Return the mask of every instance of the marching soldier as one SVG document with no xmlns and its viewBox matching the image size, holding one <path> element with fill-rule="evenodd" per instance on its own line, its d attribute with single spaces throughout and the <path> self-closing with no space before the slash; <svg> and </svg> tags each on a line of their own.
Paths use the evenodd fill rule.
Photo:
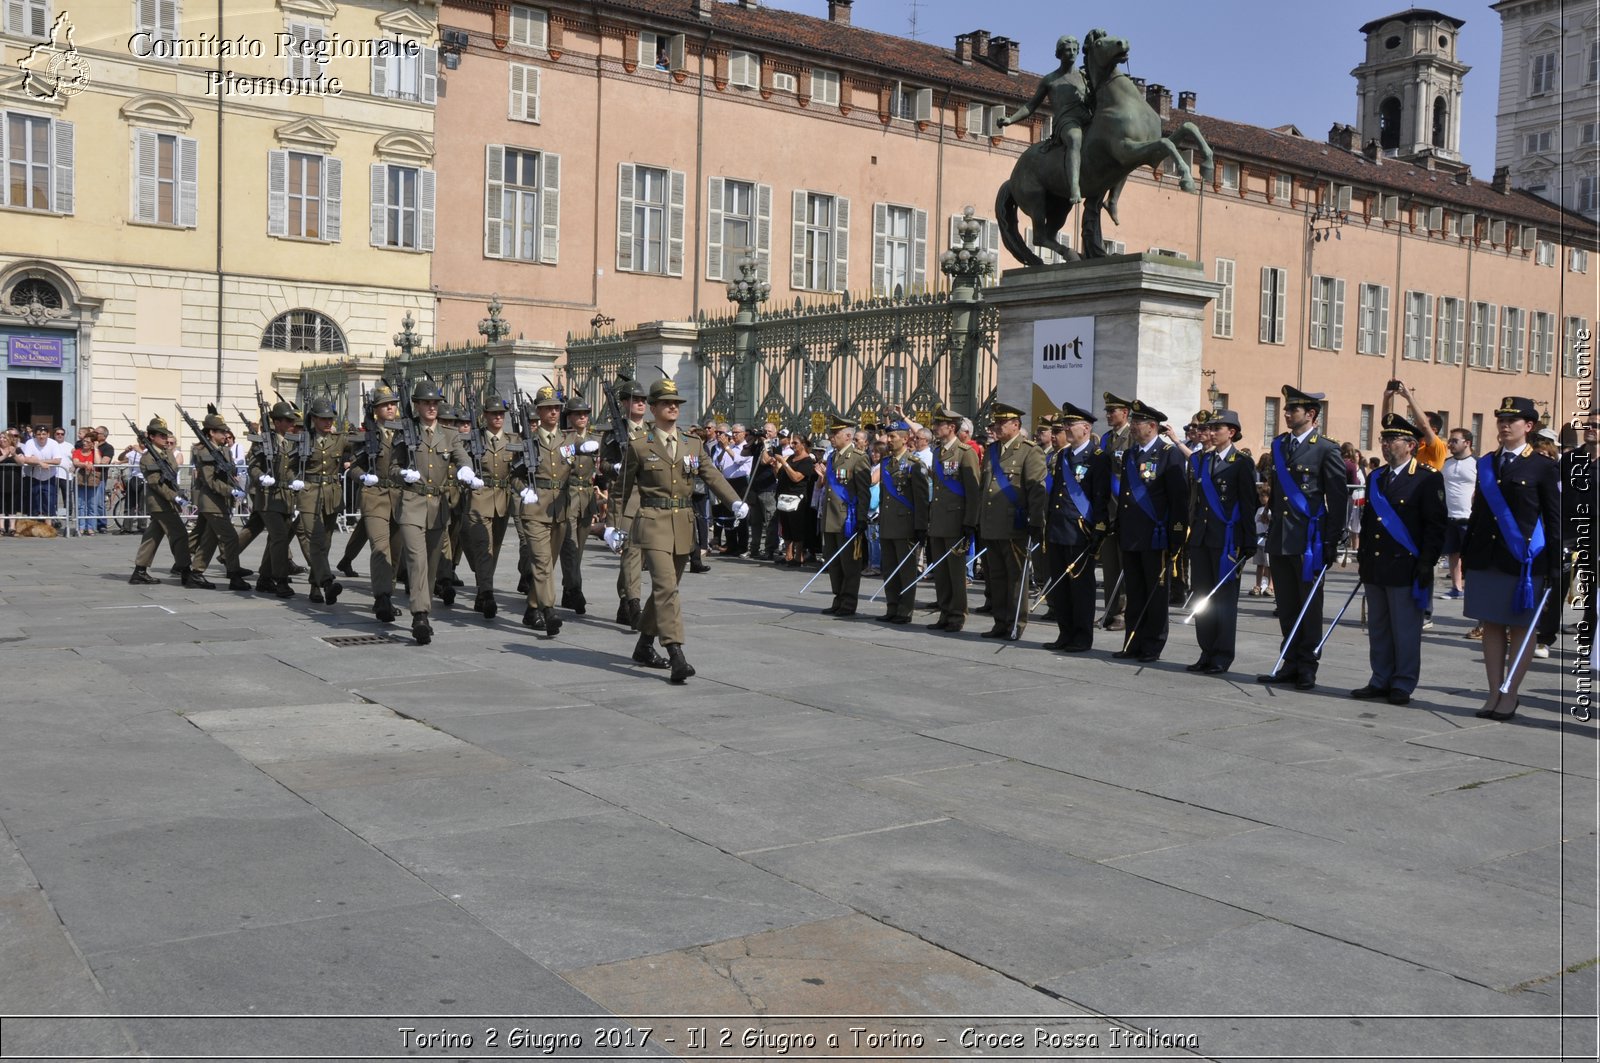
<svg viewBox="0 0 1600 1063">
<path fill-rule="evenodd" d="M 743 520 L 749 511 L 696 442 L 679 434 L 677 425 L 681 402 L 675 382 L 665 378 L 652 384 L 648 397 L 655 425 L 629 443 L 624 453 L 622 478 L 626 494 L 618 503 L 623 513 L 618 527 L 607 532 L 607 544 L 617 551 L 628 541 L 636 541 L 652 583 L 651 595 L 639 619 L 639 637 L 631 659 L 649 668 L 670 668 L 670 682 L 681 684 L 696 673 L 683 656 L 684 632 L 677 584 L 695 546 L 695 535 L 691 510 L 693 483 L 698 480 L 731 509 L 736 519 Z M 663 661 L 652 645 L 658 638 L 670 658 Z"/>
<path fill-rule="evenodd" d="M 1067 653 L 1082 653 L 1092 648 L 1096 607 L 1095 556 L 1108 528 L 1107 514 L 1110 485 L 1110 459 L 1093 437 L 1094 415 L 1071 403 L 1064 403 L 1059 424 L 1063 445 L 1057 450 L 1048 505 L 1045 552 L 1051 584 L 1050 608 L 1058 627 L 1058 637 L 1043 647 Z"/>
<path fill-rule="evenodd" d="M 1241 433 L 1238 416 L 1233 410 L 1221 410 L 1198 425 L 1200 437 L 1208 448 L 1192 454 L 1191 520 L 1187 551 L 1195 593 L 1210 596 L 1197 601 L 1195 621 L 1200 657 L 1187 671 L 1216 676 L 1229 671 L 1235 655 L 1239 587 L 1245 560 L 1255 552 L 1254 515 L 1257 503 L 1257 480 L 1254 462 L 1239 453 L 1235 445 Z"/>
<path fill-rule="evenodd" d="M 221 554 L 229 580 L 228 589 L 236 591 L 249 591 L 252 586 L 243 578 L 239 553 L 239 537 L 232 521 L 235 500 L 245 496 L 237 481 L 237 469 L 227 445 L 229 427 L 214 406 L 210 406 L 201 426 L 214 446 L 198 445 L 192 453 L 194 472 L 194 491 L 198 515 L 197 524 L 206 527 L 205 536 L 215 543 Z M 225 460 L 218 460 L 218 450 Z"/>
<path fill-rule="evenodd" d="M 412 400 L 417 436 L 415 447 L 409 446 L 403 433 L 393 435 L 390 478 L 399 489 L 398 522 L 407 569 L 413 637 L 420 646 L 430 643 L 433 634 L 429 618 L 445 528 L 450 518 L 447 500 L 449 485 L 457 481 L 451 471 L 464 468 L 471 472 L 460 432 L 441 423 L 438 416 L 443 394 L 431 380 L 420 381 L 413 387 Z"/>
<path fill-rule="evenodd" d="M 343 480 L 350 449 L 349 437 L 336 429 L 337 412 L 331 400 L 322 397 L 311 404 L 308 426 L 301 430 L 311 432 L 309 447 L 302 452 L 303 460 L 298 459 L 296 479 L 289 484 L 290 490 L 297 493 L 300 524 L 310 541 L 311 588 L 309 594 L 311 603 L 334 604 L 343 587 L 333 579 L 329 556 L 332 534 L 343 508 Z"/>
<path fill-rule="evenodd" d="M 1282 390 L 1287 431 L 1273 439 L 1269 527 L 1266 546 L 1278 603 L 1278 618 L 1284 641 L 1283 666 L 1277 671 L 1256 676 L 1264 684 L 1292 683 L 1297 690 L 1314 690 L 1318 663 L 1314 652 L 1321 633 L 1324 590 L 1317 577 L 1337 556 L 1345 526 L 1348 501 L 1347 471 L 1337 443 L 1321 434 L 1318 424 L 1323 393 L 1308 393 L 1286 384 Z"/>
<path fill-rule="evenodd" d="M 476 594 L 473 607 L 487 619 L 493 619 L 498 612 L 494 594 L 494 575 L 513 505 L 513 492 L 519 493 L 526 484 L 520 473 L 523 457 L 523 442 L 520 435 L 504 430 L 508 406 L 500 395 L 490 395 L 483 405 L 482 457 L 478 464 L 474 483 L 481 482 L 483 487 L 473 487 L 469 503 L 466 533 L 466 551 L 474 577 Z"/>
<path fill-rule="evenodd" d="M 933 488 L 928 521 L 928 546 L 931 559 L 937 563 L 933 572 L 938 618 L 927 628 L 954 633 L 962 630 L 967 613 L 966 548 L 955 548 L 964 539 L 969 546 L 977 543 L 980 466 L 976 453 L 957 437 L 963 415 L 942 407 L 933 416 L 936 444 L 933 449 L 932 476 Z"/>
<path fill-rule="evenodd" d="M 871 487 L 871 462 L 867 455 L 856 449 L 853 442 L 856 424 L 836 417 L 828 428 L 833 449 L 824 462 L 821 525 L 823 551 L 831 561 L 829 576 L 833 597 L 831 605 L 820 613 L 842 618 L 855 615 L 857 610 Z"/>
<path fill-rule="evenodd" d="M 475 475 L 461 475 L 458 469 L 458 476 L 448 484 L 444 497 L 448 514 L 441 544 L 437 576 L 433 593 L 445 606 L 452 606 L 456 597 L 456 588 L 464 584 L 457 574 L 458 565 L 465 553 L 471 482 Z M 439 420 L 442 425 L 457 434 L 464 447 L 472 427 L 464 411 L 455 404 L 445 403 L 440 406 Z M 470 474 L 470 463 L 463 463 Z"/>
<path fill-rule="evenodd" d="M 619 604 L 616 622 L 630 628 L 636 627 L 640 614 L 642 564 L 638 544 L 629 539 L 621 550 L 617 589 Z M 649 429 L 646 421 L 647 397 L 645 389 L 636 379 L 626 379 L 616 385 L 615 394 L 622 407 L 626 422 L 624 434 L 617 437 L 617 467 L 611 470 L 612 478 L 620 485 L 621 461 L 629 443 L 643 435 Z M 620 495 L 613 499 L 610 510 L 611 522 L 615 528 L 620 508 Z M 618 488 L 614 485 L 610 489 L 615 496 Z"/>
<path fill-rule="evenodd" d="M 392 602 L 397 566 L 396 550 L 401 539 L 394 529 L 399 491 L 393 481 L 392 457 L 399 398 L 390 387 L 379 385 L 372 394 L 372 413 L 377 437 L 374 449 L 363 448 L 356 454 L 362 470 L 360 480 L 361 527 L 370 546 L 371 585 L 374 596 L 374 614 L 381 622 L 390 623 L 399 615 Z M 340 571 L 344 572 L 351 554 L 347 547 L 346 562 L 341 563 Z M 368 452 L 374 455 L 369 462 Z"/>
<path fill-rule="evenodd" d="M 522 504 L 518 515 L 524 542 L 531 554 L 532 576 L 523 623 L 534 630 L 543 630 L 552 638 L 559 633 L 562 623 L 556 614 L 555 565 L 565 538 L 567 524 L 566 491 L 577 449 L 559 428 L 563 403 L 553 387 L 548 385 L 538 389 L 534 398 L 539 421 L 525 456 L 534 501 Z"/>
<path fill-rule="evenodd" d="M 1167 579 L 1171 560 L 1182 548 L 1188 508 L 1188 475 L 1185 461 L 1173 443 L 1158 434 L 1166 415 L 1136 399 L 1129 405 L 1130 444 L 1123 457 L 1117 523 L 1130 619 L 1125 643 L 1113 656 L 1149 664 L 1160 659 L 1167 638 L 1169 603 Z"/>
<path fill-rule="evenodd" d="M 1022 436 L 1021 409 L 997 402 L 993 408 L 994 440 L 987 446 L 980 488 L 979 531 L 986 547 L 994 626 L 981 637 L 1013 641 L 1021 637 L 1027 622 L 1025 573 L 1030 567 L 1030 556 L 1036 546 L 1042 543 L 1046 509 L 1044 450 Z"/>
<path fill-rule="evenodd" d="M 599 505 L 598 488 L 599 442 L 589 431 L 591 406 L 581 395 L 574 394 L 568 400 L 564 409 L 569 444 L 576 447 L 566 489 L 566 530 L 560 554 L 563 608 L 571 608 L 578 615 L 586 614 L 586 600 L 583 594 L 581 566 L 590 528 Z"/>
<path fill-rule="evenodd" d="M 1129 402 L 1108 391 L 1102 394 L 1108 429 L 1101 437 L 1100 446 L 1109 458 L 1111 480 L 1107 519 L 1109 527 L 1116 527 L 1120 502 L 1123 459 L 1130 442 Z M 1107 597 L 1103 625 L 1106 630 L 1123 630 L 1127 592 L 1117 589 L 1124 584 L 1120 543 L 1115 535 L 1111 535 L 1101 544 L 1100 559 Z"/>
<path fill-rule="evenodd" d="M 148 573 L 148 566 L 153 562 L 162 539 L 166 537 L 184 588 L 211 589 L 214 585 L 192 570 L 187 538 L 179 512 L 188 501 L 181 493 L 174 460 L 175 437 L 164 420 L 158 416 L 149 421 L 146 432 L 149 444 L 141 458 L 140 465 L 145 484 L 149 521 L 143 533 L 136 555 L 134 569 L 128 582 L 135 585 L 158 585 L 161 581 Z"/>
<path fill-rule="evenodd" d="M 1350 693 L 1358 700 L 1384 698 L 1393 705 L 1408 705 L 1420 677 L 1423 618 L 1430 604 L 1433 569 L 1443 549 L 1448 520 L 1442 474 L 1417 461 L 1415 454 L 1422 435 L 1420 427 L 1395 413 L 1383 415 L 1381 445 L 1387 465 L 1368 476 L 1366 499 L 1361 515 L 1358 569 L 1365 593 L 1371 676 L 1366 685 Z"/>
<path fill-rule="evenodd" d="M 256 593 L 269 592 L 280 598 L 292 597 L 294 593 L 290 585 L 289 541 L 296 529 L 291 525 L 294 509 L 293 496 L 289 490 L 293 477 L 290 450 L 297 413 L 289 403 L 281 401 L 272 406 L 261 436 L 253 446 L 248 461 L 249 474 L 254 486 L 253 511 L 260 515 L 266 532 L 266 542 L 255 588 Z M 272 459 L 267 458 L 269 437 L 272 444 Z"/>
<path fill-rule="evenodd" d="M 911 427 L 905 420 L 894 420 L 885 426 L 889 433 L 890 451 L 879 467 L 880 504 L 879 509 L 879 532 L 882 551 L 881 566 L 885 576 L 886 611 L 882 619 L 893 624 L 910 624 L 915 606 L 914 582 L 918 574 L 910 558 L 927 534 L 929 498 L 929 482 L 923 465 L 907 447 Z"/>
</svg>

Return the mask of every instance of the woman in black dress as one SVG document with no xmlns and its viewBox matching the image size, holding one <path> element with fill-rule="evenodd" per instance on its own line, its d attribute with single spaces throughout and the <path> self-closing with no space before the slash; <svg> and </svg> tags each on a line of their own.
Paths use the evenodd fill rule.
<svg viewBox="0 0 1600 1063">
<path fill-rule="evenodd" d="M 778 481 L 777 493 L 780 529 L 784 543 L 784 561 L 791 567 L 799 567 L 804 560 L 808 537 L 815 520 L 811 505 L 811 499 L 816 480 L 816 464 L 806 438 L 796 433 L 791 440 L 792 451 L 788 456 L 778 455 L 777 475 Z"/>
<path fill-rule="evenodd" d="M 9 537 L 15 533 L 15 515 L 22 510 L 21 467 L 17 461 L 21 439 L 16 432 L 8 430 L 0 434 L 0 534 Z"/>
</svg>

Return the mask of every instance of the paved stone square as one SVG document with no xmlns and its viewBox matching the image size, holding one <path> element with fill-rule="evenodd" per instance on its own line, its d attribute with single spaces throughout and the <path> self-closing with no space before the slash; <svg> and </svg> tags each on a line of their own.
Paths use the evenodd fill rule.
<svg viewBox="0 0 1600 1063">
<path fill-rule="evenodd" d="M 1596 725 L 1573 719 L 1573 661 L 1537 661 L 1513 724 L 1475 720 L 1482 658 L 1456 603 L 1440 601 L 1417 699 L 1406 708 L 1347 699 L 1368 678 L 1356 607 L 1328 646 L 1317 692 L 1274 691 L 1251 682 L 1277 650 L 1270 601 L 1244 599 L 1237 673 L 1222 681 L 1188 675 L 1193 638 L 1175 625 L 1164 662 L 1142 668 L 1108 656 L 1062 657 L 1039 649 L 1054 627 L 1035 623 L 1022 644 L 819 616 L 824 594 L 796 595 L 807 573 L 727 560 L 685 582 L 689 656 L 700 674 L 681 688 L 627 660 L 633 639 L 612 622 L 615 561 L 601 548 L 587 554 L 590 616 L 570 619 L 554 641 L 522 628 L 512 595 L 490 625 L 464 606 L 437 611 L 433 645 L 390 644 L 336 649 L 326 637 L 377 633 L 364 576 L 332 608 L 243 594 L 126 585 L 134 540 L 115 536 L 79 542 L 7 540 L 0 565 L 0 1016 L 0 1034 L 0 1056 L 625 1056 L 1311 1058 L 1593 1059 L 1596 1049 Z M 1353 573 L 1334 573 L 1329 614 L 1350 590 Z"/>
</svg>

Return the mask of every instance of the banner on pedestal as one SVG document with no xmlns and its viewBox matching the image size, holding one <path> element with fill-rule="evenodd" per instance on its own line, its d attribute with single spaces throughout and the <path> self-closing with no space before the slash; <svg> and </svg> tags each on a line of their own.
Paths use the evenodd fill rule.
<svg viewBox="0 0 1600 1063">
<path fill-rule="evenodd" d="M 1039 320 L 1034 323 L 1032 405 L 1029 422 L 1030 428 L 1039 417 L 1060 410 L 1064 402 L 1071 402 L 1087 410 L 1097 409 L 1094 392 L 1094 316 Z"/>
</svg>

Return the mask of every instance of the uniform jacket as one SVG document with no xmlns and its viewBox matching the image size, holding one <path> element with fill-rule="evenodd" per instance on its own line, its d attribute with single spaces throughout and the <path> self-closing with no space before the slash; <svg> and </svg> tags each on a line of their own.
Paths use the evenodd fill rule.
<svg viewBox="0 0 1600 1063">
<path fill-rule="evenodd" d="M 932 498 L 929 511 L 928 534 L 933 537 L 953 539 L 961 535 L 964 529 L 977 527 L 980 504 L 980 463 L 975 450 L 953 437 L 948 444 L 936 444 L 931 455 L 938 471 L 929 473 L 933 483 Z M 959 494 L 945 483 L 946 479 L 965 494 Z"/>
<path fill-rule="evenodd" d="M 592 433 L 579 433 L 574 431 L 568 433 L 569 442 L 575 449 L 566 488 L 567 518 L 583 521 L 592 517 L 596 505 L 601 453 L 597 451 L 591 455 L 576 449 L 588 441 L 600 442 L 600 435 Z"/>
<path fill-rule="evenodd" d="M 864 532 L 869 513 L 871 488 L 871 460 L 851 444 L 830 453 L 826 459 L 818 462 L 817 469 L 822 491 L 822 532 L 832 534 L 843 533 L 847 517 L 847 504 L 837 496 L 828 480 L 830 467 L 841 484 L 847 498 L 855 500 L 856 530 Z"/>
<path fill-rule="evenodd" d="M 1045 480 L 1046 468 L 1043 450 L 1033 441 L 1017 435 L 1008 443 L 993 442 L 985 449 L 980 490 L 981 501 L 978 525 L 981 539 L 1023 538 L 1035 533 L 1044 526 L 1046 501 Z M 992 466 L 997 459 L 1016 491 L 1020 505 L 1022 526 L 1018 527 L 1018 509 L 1002 490 Z"/>
<path fill-rule="evenodd" d="M 1312 514 L 1322 510 L 1322 540 L 1326 550 L 1343 538 L 1348 508 L 1348 471 L 1336 442 L 1322 435 L 1320 428 L 1313 428 L 1304 441 L 1285 459 L 1290 472 L 1305 494 Z M 1269 466 L 1271 522 L 1267 536 L 1267 552 L 1273 555 L 1301 555 L 1307 546 L 1308 522 L 1289 503 L 1278 480 L 1275 466 Z M 1286 432 L 1277 437 L 1286 446 L 1292 445 L 1293 434 Z"/>
<path fill-rule="evenodd" d="M 294 510 L 293 494 L 286 489 L 294 477 L 294 469 L 289 458 L 290 440 L 286 436 L 273 432 L 276 460 L 268 463 L 259 441 L 252 445 L 248 463 L 250 478 L 256 492 L 254 506 L 261 511 L 288 514 Z M 272 488 L 264 488 L 259 485 L 259 476 L 271 476 L 276 482 Z"/>
<path fill-rule="evenodd" d="M 679 431 L 676 458 L 672 457 L 659 433 L 652 427 L 629 443 L 624 455 L 625 497 L 621 501 L 622 524 L 639 550 L 658 550 L 686 556 L 696 548 L 692 497 L 694 482 L 703 482 L 718 499 L 730 505 L 740 499 L 694 439 Z"/>
<path fill-rule="evenodd" d="M 1100 446 L 1107 454 L 1111 471 L 1114 476 L 1119 476 L 1122 467 L 1123 455 L 1128 447 L 1132 445 L 1130 424 L 1125 424 L 1120 428 L 1107 431 L 1101 435 Z M 1114 520 L 1117 516 L 1119 501 L 1117 491 L 1113 490 L 1109 496 L 1108 520 Z"/>
<path fill-rule="evenodd" d="M 173 453 L 162 450 L 152 442 L 141 456 L 140 465 L 146 484 L 148 509 L 153 513 L 175 512 L 178 508 L 176 500 L 180 493 L 178 484 L 170 482 L 167 474 L 163 471 L 164 465 L 176 466 Z"/>
<path fill-rule="evenodd" d="M 1215 485 L 1224 518 L 1233 514 L 1237 506 L 1237 516 L 1233 522 L 1234 561 L 1241 554 L 1253 554 L 1256 536 L 1254 517 L 1258 508 L 1256 468 L 1254 462 L 1230 445 L 1226 456 L 1214 470 L 1212 453 L 1201 454 L 1195 482 L 1191 486 L 1191 523 L 1188 536 L 1189 546 L 1221 551 L 1224 546 L 1227 530 L 1225 520 L 1216 516 L 1211 510 L 1200 478 L 1207 478 Z"/>
<path fill-rule="evenodd" d="M 211 447 L 198 443 L 191 447 L 191 460 L 194 470 L 193 499 L 200 514 L 209 515 L 231 516 L 235 505 L 232 493 L 238 486 L 236 480 L 237 469 L 225 447 L 221 448 L 227 460 L 220 464 L 215 460 Z"/>
<path fill-rule="evenodd" d="M 883 539 L 908 540 L 925 533 L 928 525 L 929 497 L 928 473 L 912 451 L 908 449 L 899 456 L 890 455 L 880 464 L 879 533 Z M 892 482 L 894 488 L 910 505 L 902 505 L 890 492 L 887 484 Z"/>
<path fill-rule="evenodd" d="M 351 444 L 348 436 L 342 432 L 313 433 L 309 455 L 302 465 L 297 454 L 290 463 L 295 477 L 301 478 L 305 485 L 299 495 L 298 504 L 302 512 L 340 512 L 343 508 L 343 489 L 345 465 L 350 459 Z"/>
<path fill-rule="evenodd" d="M 360 497 L 362 514 L 383 519 L 393 519 L 398 499 L 398 490 L 392 483 L 390 474 L 396 428 L 395 421 L 377 424 L 378 447 L 375 458 L 369 462 L 365 445 L 366 439 L 365 431 L 353 437 L 355 465 L 363 472 L 378 476 L 380 481 L 377 485 L 361 488 Z"/>
<path fill-rule="evenodd" d="M 455 480 L 457 468 L 470 464 L 463 437 L 455 428 L 436 423 L 431 427 L 418 425 L 419 441 L 415 453 L 404 453 L 403 438 L 397 434 L 394 439 L 391 463 L 391 479 L 399 486 L 400 496 L 397 520 L 402 525 L 428 527 L 436 517 L 438 501 L 449 504 L 449 487 Z M 422 480 L 412 484 L 404 483 L 403 472 L 409 468 L 422 474 Z"/>
<path fill-rule="evenodd" d="M 1104 533 L 1107 527 L 1110 490 L 1110 456 L 1091 438 L 1079 454 L 1069 446 L 1056 452 L 1051 492 L 1048 500 L 1047 541 L 1062 546 L 1086 546 L 1091 532 Z M 1088 503 L 1089 513 L 1080 513 L 1065 485 L 1065 477 L 1071 477 L 1082 489 Z"/>
<path fill-rule="evenodd" d="M 1398 470 L 1385 466 L 1368 479 L 1368 502 L 1362 507 L 1358 556 L 1359 576 L 1365 583 L 1377 586 L 1407 586 L 1431 573 L 1442 551 L 1448 519 L 1442 474 L 1413 459 Z M 1384 528 L 1371 501 L 1373 490 L 1381 490 L 1404 525 L 1419 553 L 1415 558 Z"/>
<path fill-rule="evenodd" d="M 1188 512 L 1188 472 L 1185 460 L 1177 448 L 1164 438 L 1158 437 L 1146 452 L 1131 442 L 1123 457 L 1118 512 L 1118 543 L 1123 551 L 1177 550 L 1183 546 L 1184 523 Z M 1153 521 L 1134 499 L 1132 486 L 1135 479 L 1144 484 L 1155 516 Z M 1158 526 L 1166 529 L 1166 546 L 1158 545 Z"/>
<path fill-rule="evenodd" d="M 471 492 L 470 510 L 486 520 L 508 517 L 512 509 L 511 499 L 514 491 L 519 492 L 527 484 L 521 468 L 523 447 L 521 436 L 516 433 L 503 431 L 497 436 L 485 430 L 480 435 L 484 455 L 477 463 L 475 471 L 486 485 Z"/>
<path fill-rule="evenodd" d="M 531 428 L 531 442 L 536 446 L 527 452 L 525 460 L 531 468 L 531 479 L 528 485 L 534 487 L 539 499 L 532 505 L 522 505 L 521 512 L 522 518 L 552 523 L 563 522 L 567 516 L 567 484 L 573 473 L 576 445 L 571 434 L 562 430 L 548 431 L 539 425 Z M 530 466 L 538 460 L 535 468 Z"/>
<path fill-rule="evenodd" d="M 1524 536 L 1531 533 L 1536 518 L 1543 520 L 1546 544 L 1544 550 L 1533 561 L 1533 575 L 1559 578 L 1562 567 L 1560 540 L 1561 501 L 1558 463 L 1534 452 L 1531 446 L 1525 446 L 1507 469 L 1500 470 L 1498 456 L 1495 461 L 1497 483 Z M 1501 536 L 1498 524 L 1483 494 L 1481 470 L 1480 484 L 1474 495 L 1462 555 L 1463 569 L 1495 570 L 1520 575 L 1521 569 Z"/>
</svg>

